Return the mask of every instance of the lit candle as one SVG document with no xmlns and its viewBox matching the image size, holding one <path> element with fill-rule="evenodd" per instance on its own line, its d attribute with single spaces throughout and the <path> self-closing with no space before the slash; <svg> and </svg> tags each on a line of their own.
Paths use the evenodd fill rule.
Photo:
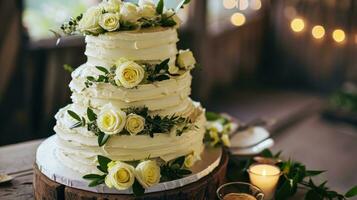
<svg viewBox="0 0 357 200">
<path fill-rule="evenodd" d="M 256 186 L 260 188 L 263 192 L 265 196 L 265 198 L 263 199 L 269 200 L 273 198 L 278 181 L 281 174 L 281 173 L 280 169 L 276 166 L 267 164 L 255 164 L 251 165 L 248 171 L 251 183 Z"/>
</svg>

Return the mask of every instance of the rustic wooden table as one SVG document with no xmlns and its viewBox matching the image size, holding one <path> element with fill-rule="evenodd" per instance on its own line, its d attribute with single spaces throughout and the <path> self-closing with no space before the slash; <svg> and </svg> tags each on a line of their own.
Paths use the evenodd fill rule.
<svg viewBox="0 0 357 200">
<path fill-rule="evenodd" d="M 285 157 L 290 157 L 303 162 L 311 169 L 323 169 L 328 170 L 325 176 L 329 181 L 329 186 L 339 191 L 343 192 L 353 185 L 357 183 L 357 173 L 354 172 L 357 168 L 357 161 L 354 156 L 357 152 L 357 129 L 350 125 L 345 124 L 333 123 L 321 119 L 318 113 L 321 103 L 319 99 L 309 96 L 292 93 L 284 93 L 276 94 L 274 93 L 267 97 L 265 94 L 259 94 L 265 97 L 257 98 L 253 101 L 248 98 L 240 98 L 239 95 L 229 98 L 234 100 L 214 105 L 224 105 L 209 108 L 218 111 L 225 111 L 245 120 L 250 120 L 259 116 L 274 117 L 282 122 L 271 128 L 276 144 L 273 149 L 274 151 L 283 150 Z M 0 200 L 24 200 L 33 199 L 32 184 L 32 167 L 35 160 L 35 150 L 42 140 L 36 140 L 28 142 L 12 145 L 0 147 L 0 172 L 11 174 L 16 177 L 12 182 L 4 185 L 0 185 Z M 293 199 L 303 199 L 300 195 Z"/>
</svg>

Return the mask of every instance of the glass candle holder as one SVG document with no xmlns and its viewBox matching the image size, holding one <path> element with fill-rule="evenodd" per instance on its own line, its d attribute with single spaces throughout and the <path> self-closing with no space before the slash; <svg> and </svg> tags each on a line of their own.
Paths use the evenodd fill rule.
<svg viewBox="0 0 357 200">
<path fill-rule="evenodd" d="M 277 166 L 268 164 L 254 164 L 249 167 L 248 171 L 251 183 L 256 186 L 262 190 L 265 196 L 264 200 L 268 200 L 273 199 L 276 188 L 279 178 L 281 174 L 281 170 Z"/>
<path fill-rule="evenodd" d="M 260 189 L 253 185 L 248 183 L 240 182 L 230 182 L 232 183 L 227 183 L 219 187 L 217 191 L 217 195 L 220 200 L 235 200 L 239 199 L 239 200 L 243 199 L 248 200 L 262 200 L 264 199 L 264 195 L 262 191 Z"/>
</svg>

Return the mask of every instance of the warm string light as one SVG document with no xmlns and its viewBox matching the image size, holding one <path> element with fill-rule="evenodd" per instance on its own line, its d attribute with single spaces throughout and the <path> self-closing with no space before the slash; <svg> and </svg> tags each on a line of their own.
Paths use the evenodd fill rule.
<svg viewBox="0 0 357 200">
<path fill-rule="evenodd" d="M 238 8 L 240 10 L 245 10 L 249 7 L 253 10 L 257 10 L 261 9 L 262 5 L 262 0 L 223 0 L 223 7 L 226 9 L 231 9 Z"/>
<path fill-rule="evenodd" d="M 232 24 L 236 26 L 241 26 L 245 23 L 246 19 L 244 14 L 238 12 L 234 13 L 231 17 L 231 19 L 230 19 Z"/>
<path fill-rule="evenodd" d="M 295 18 L 291 21 L 290 25 L 291 29 L 295 32 L 299 32 L 303 31 L 305 27 L 305 23 L 303 19 L 299 18 Z"/>
<path fill-rule="evenodd" d="M 316 39 L 322 39 L 325 35 L 325 31 L 324 27 L 320 25 L 317 25 L 313 27 L 312 32 L 312 36 Z"/>
<path fill-rule="evenodd" d="M 298 33 L 304 31 L 304 30 L 306 27 L 307 22 L 303 19 L 299 17 L 294 17 L 290 22 L 290 27 L 292 31 Z M 343 43 L 348 40 L 347 39 L 346 33 L 343 29 L 337 28 L 331 32 L 331 36 L 333 40 L 337 43 Z M 314 25 L 311 30 L 311 34 L 314 39 L 319 40 L 324 38 L 326 34 L 326 30 L 324 26 L 322 25 Z M 357 34 L 353 36 L 354 42 L 355 43 L 357 44 Z"/>
</svg>

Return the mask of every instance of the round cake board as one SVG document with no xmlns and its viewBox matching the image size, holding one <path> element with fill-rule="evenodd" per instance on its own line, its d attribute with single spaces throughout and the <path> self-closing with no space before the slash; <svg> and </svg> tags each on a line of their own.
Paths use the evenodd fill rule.
<svg viewBox="0 0 357 200">
<path fill-rule="evenodd" d="M 106 186 L 102 185 L 95 187 L 88 187 L 88 182 L 82 178 L 83 175 L 64 166 L 55 156 L 56 146 L 55 144 L 57 136 L 52 136 L 44 141 L 39 147 L 36 155 L 35 176 L 34 187 L 35 191 L 35 195 L 41 195 L 38 188 L 51 185 L 56 185 L 55 189 L 56 193 L 60 194 L 62 193 L 60 188 L 65 188 L 63 195 L 74 195 L 79 191 L 84 192 L 88 195 L 93 196 L 102 194 L 105 195 L 122 196 L 134 196 L 132 195 L 127 195 L 132 193 L 131 189 L 122 191 L 107 188 Z M 221 184 L 223 183 L 226 171 L 227 159 L 228 161 L 227 155 L 222 154 L 222 148 L 206 148 L 202 154 L 202 160 L 197 162 L 192 169 L 192 174 L 181 179 L 158 184 L 146 190 L 145 195 L 156 194 L 161 194 L 171 193 L 168 191 L 181 191 L 184 187 L 187 190 L 201 186 L 202 191 L 213 187 L 217 187 L 220 185 L 214 184 L 214 180 L 206 181 L 209 179 L 214 179 Z M 68 191 L 72 191 L 72 193 L 68 193 Z M 117 199 L 124 199 L 122 198 L 114 198 Z M 185 193 L 179 192 L 177 194 Z M 74 193 L 73 191 L 78 191 Z"/>
</svg>

